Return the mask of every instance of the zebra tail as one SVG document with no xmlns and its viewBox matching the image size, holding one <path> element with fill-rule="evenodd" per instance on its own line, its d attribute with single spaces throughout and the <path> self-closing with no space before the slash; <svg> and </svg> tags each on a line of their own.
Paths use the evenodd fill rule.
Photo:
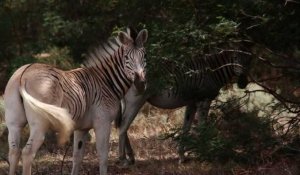
<svg viewBox="0 0 300 175">
<path fill-rule="evenodd" d="M 74 121 L 73 121 L 71 116 L 67 110 L 63 108 L 57 106 L 44 103 L 40 101 L 28 94 L 24 87 L 20 87 L 20 92 L 23 98 L 24 103 L 27 103 L 30 108 L 39 114 L 39 116 L 48 121 L 53 129 L 58 132 L 58 143 L 59 145 L 63 145 L 65 143 L 69 140 L 70 136 L 74 130 Z"/>
</svg>

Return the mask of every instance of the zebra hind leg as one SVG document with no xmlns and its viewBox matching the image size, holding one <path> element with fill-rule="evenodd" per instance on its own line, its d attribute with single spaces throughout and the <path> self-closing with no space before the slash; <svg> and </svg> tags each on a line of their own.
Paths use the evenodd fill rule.
<svg viewBox="0 0 300 175">
<path fill-rule="evenodd" d="M 26 111 L 26 115 L 30 131 L 30 135 L 28 140 L 25 146 L 22 151 L 22 153 L 23 175 L 31 175 L 32 164 L 34 160 L 36 154 L 38 150 L 43 143 L 45 138 L 46 133 L 49 127 L 49 122 L 40 117 L 38 113 L 36 113 L 33 109 L 29 107 L 27 103 L 24 103 L 25 111 Z"/>
<path fill-rule="evenodd" d="M 79 173 L 80 165 L 81 165 L 84 154 L 85 147 L 88 134 L 88 130 L 83 131 L 77 130 L 74 132 L 73 155 L 73 160 L 72 175 L 78 175 Z"/>
<path fill-rule="evenodd" d="M 9 175 L 15 175 L 18 163 L 19 163 L 20 155 L 21 157 L 20 141 L 22 127 L 16 126 L 14 126 L 8 125 L 8 129 L 9 133 L 8 135 L 9 151 L 8 157 L 9 163 Z"/>
<path fill-rule="evenodd" d="M 31 170 L 33 161 L 35 157 L 36 153 L 44 141 L 45 136 L 46 132 L 45 127 L 43 127 L 43 124 L 39 123 L 29 123 L 30 129 L 30 135 L 28 140 L 25 146 L 22 151 L 22 155 L 23 171 L 23 175 L 31 175 Z"/>
<path fill-rule="evenodd" d="M 16 173 L 17 165 L 18 165 L 21 154 L 21 149 L 20 145 L 22 129 L 26 125 L 27 121 L 25 116 L 25 112 L 22 104 L 21 103 L 20 97 L 14 94 L 14 95 L 7 96 L 4 100 L 5 100 L 5 122 L 8 129 L 8 139 L 9 151 L 8 155 L 9 165 L 9 175 L 15 175 Z"/>
<path fill-rule="evenodd" d="M 210 107 L 212 100 L 210 99 L 206 99 L 202 101 L 201 101 L 196 104 L 197 111 L 196 112 L 196 116 L 198 121 L 198 125 L 201 125 L 206 123 L 208 119 L 208 115 Z"/>
<path fill-rule="evenodd" d="M 185 133 L 189 132 L 193 121 L 196 113 L 196 105 L 194 104 L 190 105 L 189 105 L 186 107 L 184 119 L 184 123 L 182 128 L 182 132 Z M 179 162 L 180 164 L 186 162 L 186 159 L 184 153 L 185 155 L 185 149 L 181 142 L 179 145 L 178 151 L 179 157 Z"/>
<path fill-rule="evenodd" d="M 106 117 L 96 117 L 99 118 L 95 120 L 94 123 L 94 127 L 96 138 L 96 146 L 98 157 L 100 162 L 99 163 L 100 175 L 107 175 L 108 162 L 109 144 L 109 140 L 111 129 L 111 125 L 110 116 L 108 115 L 102 115 Z"/>
</svg>

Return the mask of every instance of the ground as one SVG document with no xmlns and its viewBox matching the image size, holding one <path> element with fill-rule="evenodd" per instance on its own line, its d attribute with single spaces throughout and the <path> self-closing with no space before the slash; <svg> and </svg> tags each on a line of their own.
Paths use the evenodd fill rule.
<svg viewBox="0 0 300 175">
<path fill-rule="evenodd" d="M 119 167 L 116 163 L 118 156 L 117 152 L 118 150 L 117 130 L 113 129 L 109 156 L 109 166 L 108 171 L 110 175 L 228 175 L 296 175 L 300 174 L 300 161 L 283 158 L 277 162 L 266 162 L 265 164 L 253 166 L 243 166 L 232 163 L 228 163 L 224 165 L 204 163 L 193 159 L 184 164 L 178 164 L 178 160 L 176 143 L 171 140 L 165 140 L 161 139 L 162 135 L 173 127 L 181 125 L 182 122 L 183 110 L 170 111 L 166 110 L 162 112 L 151 109 L 150 111 L 149 106 L 142 110 L 143 115 L 139 115 L 130 129 L 129 134 L 136 157 L 136 164 L 127 168 Z M 42 147 L 38 153 L 33 168 L 33 174 L 38 175 L 53 175 L 70 174 L 72 166 L 72 148 L 70 143 L 59 149 L 53 142 L 48 140 Z M 93 132 L 91 132 L 91 139 L 88 143 L 86 152 L 80 172 L 81 175 L 95 175 L 99 174 L 98 167 L 98 161 L 96 154 Z M 6 160 L 7 154 L 7 150 L 0 156 L 0 175 L 8 174 L 8 164 Z M 1 142 L 2 150 L 7 148 L 7 143 Z M 7 135 L 3 134 L 0 140 L 5 140 Z M 21 169 L 21 162 L 18 171 L 20 175 Z"/>
</svg>

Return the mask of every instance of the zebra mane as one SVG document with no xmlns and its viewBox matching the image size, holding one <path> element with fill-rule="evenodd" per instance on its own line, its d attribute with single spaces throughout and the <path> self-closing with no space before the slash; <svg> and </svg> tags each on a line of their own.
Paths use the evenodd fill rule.
<svg viewBox="0 0 300 175">
<path fill-rule="evenodd" d="M 101 44 L 97 47 L 88 52 L 87 57 L 84 61 L 82 65 L 82 67 L 91 68 L 91 67 L 95 67 L 103 65 L 104 62 L 105 66 L 107 63 L 115 62 L 115 55 L 118 50 L 122 45 L 123 44 L 119 41 L 118 37 L 115 37 L 108 40 L 108 41 Z"/>
</svg>

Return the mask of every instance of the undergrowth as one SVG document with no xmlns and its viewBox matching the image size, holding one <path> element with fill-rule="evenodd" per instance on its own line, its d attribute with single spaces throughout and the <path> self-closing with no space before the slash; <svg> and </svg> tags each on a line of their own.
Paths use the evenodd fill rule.
<svg viewBox="0 0 300 175">
<path fill-rule="evenodd" d="M 280 135 L 274 128 L 275 123 L 269 117 L 258 117 L 259 110 L 254 110 L 246 112 L 236 107 L 241 105 L 239 104 L 228 104 L 232 107 L 224 106 L 217 112 L 211 112 L 207 121 L 200 122 L 198 125 L 192 127 L 190 132 L 182 132 L 181 128 L 173 128 L 170 132 L 166 133 L 165 138 L 171 138 L 179 145 L 184 147 L 187 154 L 192 157 L 204 162 L 217 163 L 222 163 L 235 162 L 236 164 L 253 165 L 257 165 L 265 163 L 273 162 L 278 158 L 287 157 L 295 158 L 300 155 L 300 140 L 299 134 L 291 133 L 293 135 Z M 287 141 L 286 137 L 294 138 Z"/>
</svg>

